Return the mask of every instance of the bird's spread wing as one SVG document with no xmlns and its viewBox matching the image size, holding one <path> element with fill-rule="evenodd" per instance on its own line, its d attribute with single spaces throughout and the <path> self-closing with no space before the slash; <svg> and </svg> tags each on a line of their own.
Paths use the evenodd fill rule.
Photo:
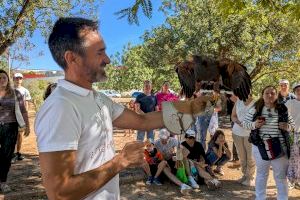
<svg viewBox="0 0 300 200">
<path fill-rule="evenodd" d="M 176 72 L 177 72 L 181 87 L 182 87 L 183 92 L 187 98 L 189 98 L 193 96 L 195 89 L 195 80 L 194 69 L 194 65 L 192 62 L 186 61 L 181 63 L 176 66 Z"/>
<path fill-rule="evenodd" d="M 237 63 L 228 59 L 220 61 L 220 62 L 219 68 L 220 66 L 220 73 L 222 77 L 223 84 L 227 87 L 231 88 L 234 94 L 240 98 L 238 99 L 245 101 L 250 93 L 251 87 L 251 80 L 249 75 L 246 70 L 248 70 L 244 66 Z"/>
</svg>

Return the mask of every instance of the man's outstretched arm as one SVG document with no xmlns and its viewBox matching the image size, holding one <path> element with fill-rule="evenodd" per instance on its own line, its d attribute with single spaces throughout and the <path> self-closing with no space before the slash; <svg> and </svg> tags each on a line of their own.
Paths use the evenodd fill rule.
<svg viewBox="0 0 300 200">
<path fill-rule="evenodd" d="M 47 195 L 50 200 L 74 200 L 83 198 L 92 192 L 102 187 L 122 170 L 130 166 L 140 166 L 143 162 L 143 153 L 144 143 L 136 141 L 126 144 L 121 153 L 117 155 L 111 160 L 97 168 L 77 175 L 74 174 L 76 151 L 62 151 L 41 153 L 39 154 L 43 183 L 46 189 Z"/>
</svg>

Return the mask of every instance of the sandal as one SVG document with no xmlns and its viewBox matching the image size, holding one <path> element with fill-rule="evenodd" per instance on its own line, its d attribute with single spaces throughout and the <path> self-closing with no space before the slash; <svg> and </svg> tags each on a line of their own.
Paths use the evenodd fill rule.
<svg viewBox="0 0 300 200">
<path fill-rule="evenodd" d="M 206 184 L 209 190 L 215 190 L 221 187 L 221 182 L 220 181 L 216 179 L 213 179 L 208 181 L 207 180 Z"/>
<path fill-rule="evenodd" d="M 208 190 L 216 190 L 217 189 L 213 181 L 211 180 L 207 181 L 206 183 Z"/>
</svg>

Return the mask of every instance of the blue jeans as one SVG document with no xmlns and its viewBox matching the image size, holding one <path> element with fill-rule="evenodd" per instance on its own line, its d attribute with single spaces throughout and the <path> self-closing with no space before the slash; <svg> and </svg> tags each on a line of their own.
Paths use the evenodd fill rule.
<svg viewBox="0 0 300 200">
<path fill-rule="evenodd" d="M 154 132 L 153 130 L 147 131 L 138 130 L 137 133 L 137 140 L 140 141 L 144 141 L 145 133 L 147 133 L 147 139 L 152 139 L 154 142 Z"/>
<path fill-rule="evenodd" d="M 210 120 L 212 116 L 211 114 L 206 114 L 202 116 L 199 116 L 197 119 L 197 128 L 198 128 L 200 133 L 200 137 L 197 138 L 200 138 L 200 141 L 199 141 L 202 145 L 205 151 L 206 149 L 206 145 L 207 129 L 208 129 Z"/>
<path fill-rule="evenodd" d="M 218 158 L 218 156 L 212 151 L 211 151 L 207 153 L 206 156 L 208 164 L 208 165 L 212 166 L 214 165 L 218 166 L 222 166 L 226 164 L 229 160 L 229 156 L 228 158 L 226 154 L 224 154 L 220 157 L 222 158 Z"/>
</svg>

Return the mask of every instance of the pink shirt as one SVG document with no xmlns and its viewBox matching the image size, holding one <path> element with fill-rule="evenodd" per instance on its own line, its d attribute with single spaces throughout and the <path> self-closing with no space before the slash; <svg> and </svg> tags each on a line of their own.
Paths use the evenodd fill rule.
<svg viewBox="0 0 300 200">
<path fill-rule="evenodd" d="M 162 106 L 162 102 L 167 101 L 177 101 L 179 99 L 178 96 L 177 96 L 174 94 L 170 92 L 166 93 L 158 92 L 156 95 L 158 107 L 160 111 L 162 109 L 161 104 Z"/>
</svg>

